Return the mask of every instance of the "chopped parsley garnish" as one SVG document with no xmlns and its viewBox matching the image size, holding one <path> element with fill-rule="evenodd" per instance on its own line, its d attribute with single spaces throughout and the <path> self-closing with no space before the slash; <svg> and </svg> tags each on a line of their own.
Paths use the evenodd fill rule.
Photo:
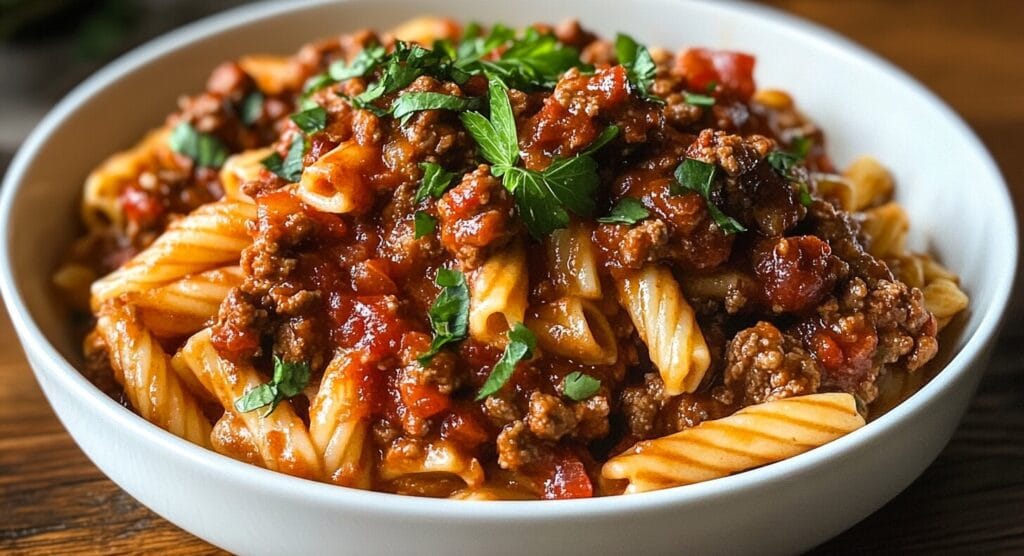
<svg viewBox="0 0 1024 556">
<path fill-rule="evenodd" d="M 714 221 L 724 233 L 731 234 L 746 231 L 745 227 L 737 221 L 722 212 L 711 200 L 711 188 L 717 168 L 715 165 L 706 163 L 692 158 L 688 158 L 675 169 L 675 180 L 684 188 L 695 192 L 705 199 L 707 207 Z"/>
<path fill-rule="evenodd" d="M 366 109 L 383 114 L 380 109 L 370 104 L 383 96 L 406 87 L 421 75 L 431 75 L 440 79 L 455 78 L 452 74 L 452 61 L 443 51 L 426 49 L 417 45 L 396 41 L 394 50 L 378 62 L 381 69 L 378 79 L 368 86 L 365 91 L 351 99 L 353 107 Z"/>
<path fill-rule="evenodd" d="M 414 216 L 414 238 L 419 239 L 424 236 L 433 233 L 436 228 L 436 219 L 424 211 L 417 211 Z"/>
<path fill-rule="evenodd" d="M 638 43 L 630 36 L 623 34 L 618 34 L 615 43 L 616 55 L 620 63 L 626 70 L 629 81 L 641 96 L 649 101 L 660 104 L 665 103 L 662 99 L 650 93 L 650 88 L 654 81 L 656 74 L 656 65 L 646 47 Z"/>
<path fill-rule="evenodd" d="M 240 117 L 242 122 L 247 125 L 252 125 L 261 117 L 265 98 L 261 91 L 255 90 L 245 96 L 241 103 L 240 112 Z"/>
<path fill-rule="evenodd" d="M 358 77 L 364 77 L 380 65 L 387 55 L 385 48 L 378 44 L 369 44 L 355 56 L 350 64 L 346 64 L 344 60 L 339 60 L 332 63 L 328 69 L 327 74 L 335 83 Z"/>
<path fill-rule="evenodd" d="M 629 197 L 624 197 L 613 207 L 608 216 L 598 218 L 597 221 L 601 223 L 612 224 L 625 224 L 632 225 L 649 217 L 650 214 L 648 210 L 639 200 Z"/>
<path fill-rule="evenodd" d="M 479 98 L 471 97 L 463 97 L 433 92 L 410 92 L 402 95 L 393 103 L 391 108 L 393 117 L 400 120 L 404 125 L 415 112 L 434 109 L 440 109 L 458 112 L 473 109 L 479 109 L 481 102 Z"/>
<path fill-rule="evenodd" d="M 415 193 L 415 200 L 418 204 L 429 196 L 436 199 L 441 197 L 449 187 L 456 174 L 445 170 L 439 164 L 428 162 L 420 163 L 420 168 L 424 170 L 423 178 L 420 186 Z"/>
<path fill-rule="evenodd" d="M 601 384 L 600 380 L 577 371 L 573 371 L 565 376 L 562 383 L 564 395 L 569 398 L 575 401 L 579 401 L 590 398 L 599 391 Z"/>
<path fill-rule="evenodd" d="M 567 210 L 582 216 L 590 216 L 594 209 L 594 193 L 600 183 L 596 163 L 587 151 L 567 159 L 556 159 L 543 172 L 516 167 L 519 160 L 519 146 L 514 118 L 504 82 L 492 77 L 489 84 L 490 120 L 473 111 L 460 113 L 463 123 L 479 146 L 482 156 L 492 164 L 491 174 L 503 178 L 503 184 L 514 196 L 519 213 L 531 235 L 539 239 L 557 229 L 566 227 L 570 221 Z M 598 138 L 600 147 L 614 136 L 617 131 L 604 133 Z"/>
<path fill-rule="evenodd" d="M 302 131 L 308 135 L 321 131 L 326 128 L 327 118 L 327 113 L 325 109 L 319 106 L 315 106 L 292 114 L 290 118 Z"/>
<path fill-rule="evenodd" d="M 284 400 L 296 396 L 304 390 L 310 378 L 310 366 L 304 362 L 287 362 L 275 355 L 273 359 L 274 369 L 272 380 L 249 390 L 234 402 L 235 409 L 240 412 L 248 412 L 265 407 L 270 407 L 263 413 L 262 417 L 266 417 L 273 413 L 279 403 Z"/>
<path fill-rule="evenodd" d="M 290 183 L 298 182 L 301 177 L 303 166 L 302 164 L 305 151 L 305 139 L 301 134 L 296 134 L 293 138 L 286 156 L 283 160 L 277 152 L 270 153 L 270 155 L 261 160 L 261 164 L 270 171 Z"/>
<path fill-rule="evenodd" d="M 442 290 L 430 308 L 428 314 L 433 334 L 433 339 L 427 352 L 420 355 L 417 359 L 421 364 L 427 365 L 443 346 L 463 340 L 466 336 L 468 325 L 469 301 L 469 292 L 464 275 L 460 271 L 441 268 L 437 270 L 436 281 L 437 285 L 442 286 Z"/>
<path fill-rule="evenodd" d="M 784 178 L 797 184 L 799 199 L 803 206 L 809 206 L 813 203 L 807 183 L 794 171 L 806 158 L 812 145 L 813 140 L 808 137 L 798 137 L 792 141 L 792 151 L 773 151 L 767 155 L 766 160 L 778 174 Z"/>
<path fill-rule="evenodd" d="M 702 94 L 696 94 L 684 91 L 683 93 L 684 101 L 689 104 L 696 106 L 707 107 L 712 107 L 715 103 L 715 98 L 711 96 Z"/>
<path fill-rule="evenodd" d="M 168 143 L 171 149 L 178 153 L 191 159 L 196 166 L 211 168 L 219 168 L 229 155 L 227 148 L 215 136 L 197 131 L 193 126 L 186 121 L 182 121 L 174 129 L 169 138 Z"/>
<path fill-rule="evenodd" d="M 475 398 L 477 402 L 495 393 L 503 387 L 511 377 L 518 363 L 523 360 L 530 358 L 536 349 L 536 339 L 532 332 L 521 323 L 516 323 L 508 333 L 508 343 L 500 359 L 495 365 Z"/>
</svg>

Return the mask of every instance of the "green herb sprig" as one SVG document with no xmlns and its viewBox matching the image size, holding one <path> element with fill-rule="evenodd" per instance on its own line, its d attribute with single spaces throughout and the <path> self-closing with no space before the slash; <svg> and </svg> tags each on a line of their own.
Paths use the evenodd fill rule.
<svg viewBox="0 0 1024 556">
<path fill-rule="evenodd" d="M 532 332 L 521 323 L 516 323 L 508 333 L 508 342 L 501 357 L 494 367 L 475 398 L 477 402 L 495 393 L 503 387 L 511 377 L 518 363 L 531 357 L 536 350 L 536 339 Z"/>
<path fill-rule="evenodd" d="M 212 135 L 200 132 L 186 121 L 182 121 L 173 130 L 168 140 L 168 144 L 172 150 L 191 159 L 197 167 L 217 168 L 221 167 L 229 154 L 228 150 L 220 140 Z"/>
<path fill-rule="evenodd" d="M 590 398 L 600 390 L 601 382 L 597 379 L 577 371 L 573 371 L 564 377 L 562 383 L 562 389 L 565 396 L 575 401 L 580 401 Z"/>
<path fill-rule="evenodd" d="M 492 164 L 491 173 L 503 179 L 503 186 L 513 194 L 520 215 L 530 235 L 541 239 L 555 230 L 569 226 L 569 211 L 581 216 L 590 216 L 595 209 L 594 194 L 599 184 L 597 165 L 591 155 L 618 134 L 618 128 L 609 127 L 584 152 L 569 158 L 555 160 L 543 171 L 528 170 L 517 166 L 520 158 L 516 127 L 505 83 L 497 78 L 490 78 L 488 92 L 490 112 L 489 119 L 474 111 L 462 112 L 459 117 L 478 145 L 482 156 Z"/>
<path fill-rule="evenodd" d="M 428 350 L 417 358 L 418 362 L 424 365 L 428 364 L 444 346 L 464 340 L 467 334 L 469 306 L 469 290 L 464 276 L 460 271 L 441 268 L 437 272 L 435 282 L 443 288 L 429 310 L 428 315 L 433 333 L 433 338 Z"/>
<path fill-rule="evenodd" d="M 612 209 L 608 216 L 598 218 L 597 221 L 601 223 L 612 224 L 622 224 L 633 225 L 649 217 L 650 213 L 646 207 L 637 199 L 629 197 L 623 197 Z"/>
<path fill-rule="evenodd" d="M 705 199 L 706 205 L 714 221 L 724 233 L 731 234 L 746 231 L 745 227 L 733 218 L 723 213 L 711 200 L 711 188 L 717 168 L 715 165 L 706 163 L 692 158 L 686 158 L 675 170 L 675 178 L 677 183 L 685 189 L 695 192 Z"/>
<path fill-rule="evenodd" d="M 234 404 L 235 409 L 240 412 L 248 412 L 266 407 L 270 407 L 261 416 L 266 417 L 273 413 L 280 402 L 300 394 L 307 386 L 310 376 L 310 366 L 304 362 L 287 362 L 275 355 L 273 359 L 274 369 L 272 380 L 248 390 L 245 394 L 236 400 Z"/>
<path fill-rule="evenodd" d="M 626 70 L 627 76 L 631 84 L 642 97 L 651 102 L 658 104 L 664 104 L 664 100 L 650 93 L 650 88 L 654 81 L 657 69 L 652 57 L 646 47 L 638 43 L 629 35 L 618 34 L 615 43 L 616 55 L 620 63 Z"/>
</svg>

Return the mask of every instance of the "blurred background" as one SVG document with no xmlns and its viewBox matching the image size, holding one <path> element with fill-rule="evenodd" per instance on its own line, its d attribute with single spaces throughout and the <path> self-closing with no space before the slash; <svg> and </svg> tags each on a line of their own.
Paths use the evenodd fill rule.
<svg viewBox="0 0 1024 556">
<path fill-rule="evenodd" d="M 1018 295 L 992 363 L 972 407 L 946 450 L 925 474 L 886 507 L 818 550 L 822 554 L 877 552 L 960 553 L 1024 553 L 1024 395 L 1022 343 L 1024 296 Z M 997 160 L 1015 196 L 1018 214 L 1024 214 L 1024 37 L 1024 0 L 769 0 L 764 2 L 829 27 L 872 49 L 919 79 L 956 109 L 979 134 Z M 166 553 L 207 553 L 212 549 L 144 509 L 93 468 L 54 419 L 33 382 L 0 389 L 0 401 L 27 419 L 0 425 L 0 553 L 61 553 L 76 547 L 136 552 L 143 546 Z M 71 88 L 113 58 L 158 35 L 199 18 L 244 3 L 240 0 L 0 0 L 0 174 L 35 123 Z M 50 467 L 60 467 L 59 475 L 44 474 L 5 501 L 5 487 Z M 1 448 L 3 442 L 16 435 L 40 434 L 32 449 Z M 12 334 L 1 309 L 0 334 Z"/>
</svg>

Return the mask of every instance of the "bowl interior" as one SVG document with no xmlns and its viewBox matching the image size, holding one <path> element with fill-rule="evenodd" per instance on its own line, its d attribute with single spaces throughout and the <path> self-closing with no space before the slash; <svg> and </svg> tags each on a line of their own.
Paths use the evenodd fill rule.
<svg viewBox="0 0 1024 556">
<path fill-rule="evenodd" d="M 622 30 L 647 44 L 676 48 L 694 44 L 749 52 L 759 57 L 756 75 L 760 86 L 786 89 L 825 131 L 832 155 L 840 167 L 860 154 L 873 154 L 893 171 L 898 181 L 898 197 L 911 215 L 913 247 L 930 250 L 959 275 L 973 302 L 958 335 L 945 338 L 953 353 L 960 351 L 984 322 L 990 332 L 1002 312 L 1016 260 L 1016 231 L 1007 193 L 995 166 L 969 130 L 936 99 L 900 73 L 810 25 L 757 8 L 716 4 L 649 0 L 626 7 L 622 2 L 575 0 L 556 2 L 537 0 L 501 3 L 433 0 L 429 12 L 463 19 L 524 25 L 537 20 L 556 22 L 572 16 L 606 37 Z M 386 28 L 414 14 L 424 13 L 424 6 L 413 0 L 368 0 L 298 6 L 272 4 L 213 19 L 165 37 L 129 55 L 92 78 L 55 109 L 25 145 L 6 179 L 2 208 L 9 267 L 2 270 L 12 281 L 5 284 L 5 294 L 19 296 L 29 317 L 52 345 L 72 364 L 80 364 L 79 339 L 49 284 L 51 274 L 78 229 L 77 210 L 84 178 L 106 156 L 135 142 L 146 130 L 160 124 L 182 94 L 201 90 L 210 70 L 221 61 L 256 52 L 290 54 L 308 40 L 365 27 Z"/>
</svg>

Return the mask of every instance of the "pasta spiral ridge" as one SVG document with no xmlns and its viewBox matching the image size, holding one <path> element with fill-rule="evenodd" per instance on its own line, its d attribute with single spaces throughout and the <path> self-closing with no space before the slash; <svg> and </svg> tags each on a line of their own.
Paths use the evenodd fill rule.
<svg viewBox="0 0 1024 556">
<path fill-rule="evenodd" d="M 686 300 L 679 285 L 669 270 L 654 264 L 649 264 L 639 271 L 628 272 L 617 281 L 620 302 L 629 314 L 640 338 L 647 344 L 650 359 L 658 369 L 663 380 L 667 394 L 675 395 L 696 390 L 710 365 L 710 352 L 696 321 L 694 312 Z"/>
<path fill-rule="evenodd" d="M 173 224 L 148 247 L 119 269 L 94 283 L 92 287 L 92 303 L 95 308 L 104 302 L 125 293 L 145 291 L 174 281 L 192 274 L 231 264 L 237 264 L 242 250 L 251 243 L 247 228 L 248 222 L 256 217 L 256 206 L 247 203 L 234 201 L 219 201 L 202 206 Z"/>
<path fill-rule="evenodd" d="M 133 308 L 123 304 L 114 302 L 104 306 L 99 315 L 97 329 L 108 349 L 115 378 L 122 386 L 132 406 L 142 417 L 178 436 L 205 447 L 210 446 L 209 437 L 211 426 L 197 400 L 184 386 L 178 375 L 171 368 L 170 359 L 154 336 L 141 325 Z"/>
<path fill-rule="evenodd" d="M 747 407 L 730 416 L 710 421 L 665 437 L 639 442 L 624 453 L 610 459 L 602 469 L 603 476 L 609 479 L 624 479 L 630 481 L 625 493 L 635 493 L 695 483 L 721 477 L 795 456 L 836 439 L 864 425 L 864 419 L 858 412 L 853 395 L 842 393 L 825 393 L 782 399 Z"/>
</svg>

